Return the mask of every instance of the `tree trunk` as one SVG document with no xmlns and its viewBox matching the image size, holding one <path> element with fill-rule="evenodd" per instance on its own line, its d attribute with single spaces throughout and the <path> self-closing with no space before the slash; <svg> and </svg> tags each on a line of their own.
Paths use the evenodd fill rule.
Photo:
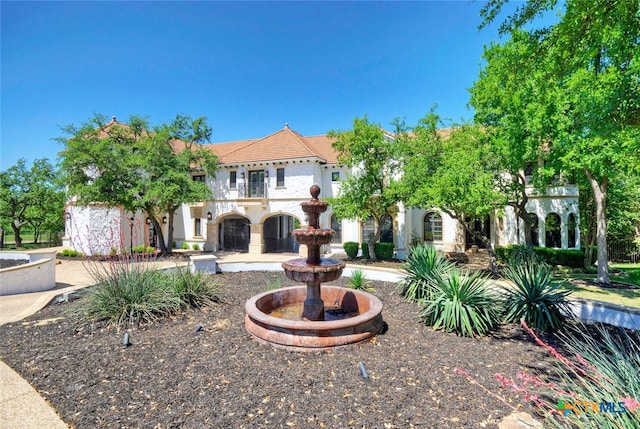
<svg viewBox="0 0 640 429">
<path fill-rule="evenodd" d="M 14 234 L 14 244 L 16 248 L 22 247 L 22 238 L 20 234 L 21 226 L 22 225 L 16 225 L 16 221 L 15 221 L 11 223 L 11 224 Z"/>
<path fill-rule="evenodd" d="M 608 268 L 607 239 L 606 204 L 608 181 L 606 176 L 602 178 L 602 183 L 598 183 L 589 169 L 585 169 L 585 173 L 588 179 L 594 194 L 594 201 L 596 205 L 596 223 L 597 221 L 596 233 L 598 272 L 596 281 L 604 285 L 609 285 L 610 283 Z"/>
<path fill-rule="evenodd" d="M 375 261 L 377 260 L 377 256 L 375 252 L 375 243 L 379 240 L 380 236 L 380 231 L 379 218 L 374 217 L 374 235 L 368 240 L 367 244 L 368 244 L 370 260 Z"/>
<path fill-rule="evenodd" d="M 485 236 L 470 228 L 469 224 L 466 222 L 462 222 L 464 226 L 467 231 L 472 237 L 480 239 L 485 247 L 489 256 L 490 260 L 490 270 L 493 276 L 497 277 L 499 273 L 498 272 L 497 258 L 491 242 L 489 238 Z"/>
</svg>

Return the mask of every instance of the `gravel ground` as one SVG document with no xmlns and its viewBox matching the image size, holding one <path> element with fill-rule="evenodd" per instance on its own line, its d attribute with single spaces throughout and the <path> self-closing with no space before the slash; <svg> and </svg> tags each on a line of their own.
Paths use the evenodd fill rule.
<svg viewBox="0 0 640 429">
<path fill-rule="evenodd" d="M 482 385 L 505 398 L 513 407 L 532 413 L 536 412 L 520 402 L 516 394 L 501 388 L 495 377 L 495 372 L 514 378 L 519 371 L 544 374 L 551 368 L 551 358 L 516 326 L 506 326 L 490 337 L 474 339 L 432 330 L 419 322 L 417 316 L 420 306 L 402 300 L 391 283 L 374 282 L 375 293 L 384 303 L 383 317 L 389 329 L 370 342 L 326 352 L 291 352 L 264 345 L 252 338 L 244 329 L 244 304 L 248 298 L 264 290 L 269 282 L 280 281 L 286 286 L 294 284 L 277 272 L 218 273 L 216 280 L 221 284 L 223 302 L 215 307 L 189 311 L 179 316 L 125 331 L 103 326 L 81 326 L 66 312 L 78 303 L 51 305 L 24 321 L 3 326 L 0 332 L 0 358 L 28 380 L 71 426 L 79 428 L 277 428 L 342 427 L 365 428 L 490 428 L 514 410 L 453 371 L 457 367 L 464 369 Z M 124 348 L 122 340 L 125 332 L 129 333 L 132 345 Z M 362 361 L 370 377 L 364 379 L 358 367 Z"/>
</svg>

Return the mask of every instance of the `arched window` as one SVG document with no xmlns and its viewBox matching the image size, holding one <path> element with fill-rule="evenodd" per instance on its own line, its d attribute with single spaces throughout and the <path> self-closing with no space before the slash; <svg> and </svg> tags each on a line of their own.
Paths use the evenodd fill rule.
<svg viewBox="0 0 640 429">
<path fill-rule="evenodd" d="M 430 242 L 435 241 L 442 241 L 443 237 L 442 230 L 442 219 L 440 215 L 436 212 L 430 212 L 425 215 L 423 221 L 423 237 L 424 241 Z"/>
<path fill-rule="evenodd" d="M 342 227 L 341 221 L 334 213 L 333 215 L 332 213 L 330 223 L 331 221 L 331 229 L 335 231 L 335 233 L 333 237 L 333 243 L 340 243 L 342 242 L 341 235 L 341 225 Z"/>
<path fill-rule="evenodd" d="M 393 243 L 393 221 L 390 215 L 383 215 L 380 220 L 380 229 L 381 233 L 379 242 Z"/>
<path fill-rule="evenodd" d="M 545 235 L 546 247 L 561 248 L 561 220 L 559 215 L 555 213 L 550 213 L 545 220 Z"/>
<path fill-rule="evenodd" d="M 568 217 L 568 223 L 567 227 L 568 231 L 568 248 L 576 248 L 577 226 L 576 217 L 574 213 L 570 213 Z"/>
<path fill-rule="evenodd" d="M 539 246 L 539 220 L 538 216 L 534 213 L 528 213 L 529 222 L 530 226 L 531 242 L 532 246 Z"/>
</svg>

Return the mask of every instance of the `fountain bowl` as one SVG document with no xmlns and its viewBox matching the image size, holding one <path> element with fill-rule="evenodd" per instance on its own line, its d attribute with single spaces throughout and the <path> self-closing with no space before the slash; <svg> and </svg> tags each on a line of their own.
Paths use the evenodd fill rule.
<svg viewBox="0 0 640 429">
<path fill-rule="evenodd" d="M 359 315 L 338 320 L 322 321 L 292 320 L 271 316 L 270 313 L 279 308 L 294 305 L 302 305 L 306 298 L 307 286 L 296 286 L 267 291 L 257 295 L 248 300 L 245 305 L 245 327 L 248 332 L 261 342 L 277 347 L 298 351 L 310 351 L 325 350 L 366 341 L 380 332 L 383 326 L 382 312 L 383 304 L 376 296 L 366 292 L 338 286 L 323 285 L 321 289 L 321 298 L 326 303 L 336 303 L 341 310 L 348 313 L 357 313 Z"/>
</svg>

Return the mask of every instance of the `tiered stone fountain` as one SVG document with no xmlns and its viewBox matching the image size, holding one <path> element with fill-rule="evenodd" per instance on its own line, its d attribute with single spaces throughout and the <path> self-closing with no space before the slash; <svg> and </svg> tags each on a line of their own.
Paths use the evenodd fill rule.
<svg viewBox="0 0 640 429">
<path fill-rule="evenodd" d="M 321 189 L 316 184 L 310 188 L 312 200 L 300 204 L 310 220 L 308 229 L 297 229 L 292 232 L 296 241 L 307 246 L 308 252 L 307 258 L 297 258 L 284 262 L 282 266 L 287 277 L 292 280 L 306 283 L 306 287 L 297 286 L 268 291 L 253 297 L 246 303 L 245 326 L 248 332 L 261 341 L 275 346 L 296 350 L 311 350 L 326 349 L 365 341 L 379 332 L 383 326 L 381 301 L 370 293 L 337 286 L 321 285 L 336 280 L 341 276 L 345 263 L 337 259 L 320 257 L 320 249 L 322 245 L 330 243 L 335 232 L 330 229 L 319 228 L 319 215 L 327 210 L 327 203 L 317 200 Z"/>
</svg>

